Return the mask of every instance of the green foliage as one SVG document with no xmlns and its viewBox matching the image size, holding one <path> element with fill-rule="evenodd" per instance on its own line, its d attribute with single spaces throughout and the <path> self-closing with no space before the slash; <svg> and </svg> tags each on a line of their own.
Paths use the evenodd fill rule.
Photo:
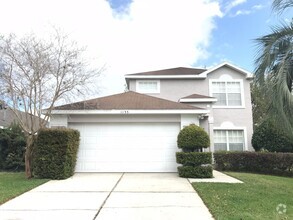
<svg viewBox="0 0 293 220">
<path fill-rule="evenodd" d="M 212 153 L 208 152 L 187 152 L 189 153 L 183 152 L 176 152 L 176 162 L 183 165 L 184 166 L 198 166 L 204 164 L 211 164 L 212 162 Z"/>
<path fill-rule="evenodd" d="M 264 89 L 256 83 L 251 83 L 251 99 L 252 107 L 253 119 L 254 131 L 256 127 L 256 126 L 260 125 L 266 118 L 268 109 L 269 98 L 265 93 Z"/>
<path fill-rule="evenodd" d="M 217 152 L 213 153 L 217 171 L 218 170 L 222 171 L 235 171 L 248 172 L 279 175 L 289 176 L 293 176 L 293 153 L 269 153 L 261 152 L 263 153 L 255 152 Z"/>
<path fill-rule="evenodd" d="M 57 179 L 64 179 L 69 177 L 73 175 L 75 167 L 76 162 L 79 143 L 79 139 L 80 135 L 77 130 L 67 129 L 40 129 L 39 133 L 35 142 L 34 150 L 33 163 L 33 167 L 34 175 L 42 178 Z"/>
<path fill-rule="evenodd" d="M 271 33 L 256 39 L 257 47 L 258 45 L 258 53 L 255 62 L 256 66 L 255 75 L 255 81 L 263 90 L 265 95 L 269 97 L 268 108 L 268 116 L 275 119 L 279 126 L 285 130 L 288 135 L 293 136 L 293 97 L 292 93 L 293 85 L 293 67 L 292 63 L 293 41 L 293 22 L 289 23 L 283 23 L 279 26 L 275 26 L 271 28 Z M 288 9 L 293 6 L 292 0 L 274 0 L 273 5 L 273 9 L 281 13 L 283 10 Z"/>
<path fill-rule="evenodd" d="M 274 152 L 293 152 L 293 143 L 292 138 L 291 138 L 283 131 L 275 125 L 276 124 L 269 120 L 267 120 L 257 127 L 254 132 L 252 139 L 252 144 L 255 150 L 258 151 L 262 149 L 269 150 L 267 151 Z"/>
<path fill-rule="evenodd" d="M 184 149 L 182 150 L 187 152 L 209 147 L 210 143 L 209 135 L 206 133 L 204 129 L 194 124 L 190 124 L 192 125 L 186 126 L 179 132 L 177 139 L 178 148 L 181 148 Z"/>
<path fill-rule="evenodd" d="M 18 124 L 10 124 L 12 125 L 8 128 L 4 129 L 0 129 L 0 170 L 5 170 L 9 171 L 10 170 L 17 171 L 24 170 L 24 155 L 26 143 L 26 139 L 24 134 L 22 130 Z"/>
<path fill-rule="evenodd" d="M 213 169 L 211 165 L 207 165 L 209 166 L 179 166 L 178 169 L 178 173 L 180 177 L 189 178 L 212 178 L 213 176 L 213 172 L 212 174 Z"/>
</svg>

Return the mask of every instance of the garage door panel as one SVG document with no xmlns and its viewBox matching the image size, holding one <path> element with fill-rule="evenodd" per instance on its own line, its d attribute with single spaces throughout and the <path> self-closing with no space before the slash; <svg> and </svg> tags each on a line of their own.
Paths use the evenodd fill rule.
<svg viewBox="0 0 293 220">
<path fill-rule="evenodd" d="M 177 165 L 173 165 L 175 164 L 173 162 L 167 163 L 162 164 L 161 162 L 154 162 L 150 164 L 143 163 L 139 163 L 135 166 L 129 166 L 129 163 L 115 162 L 101 162 L 98 164 L 94 162 L 86 162 L 83 164 L 81 164 L 75 169 L 82 170 L 77 172 L 82 172 L 83 170 L 87 170 L 83 172 L 173 172 L 177 169 Z M 147 171 L 141 169 L 141 167 L 147 167 Z M 115 171 L 113 171 L 113 167 L 115 167 Z"/>
<path fill-rule="evenodd" d="M 175 153 L 178 150 L 176 141 L 180 127 L 178 123 L 101 123 L 97 124 L 93 123 L 73 123 L 68 125 L 70 127 L 79 130 L 81 134 L 81 139 L 76 168 L 76 172 L 174 172 L 177 168 Z"/>
</svg>

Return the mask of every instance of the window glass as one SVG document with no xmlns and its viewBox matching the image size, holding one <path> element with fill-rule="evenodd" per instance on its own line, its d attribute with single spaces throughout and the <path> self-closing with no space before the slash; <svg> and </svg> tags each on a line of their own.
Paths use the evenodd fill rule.
<svg viewBox="0 0 293 220">
<path fill-rule="evenodd" d="M 159 91 L 159 86 L 157 81 L 139 81 L 137 85 L 138 85 L 137 91 L 139 92 L 148 93 L 158 93 Z"/>
<path fill-rule="evenodd" d="M 243 130 L 214 130 L 214 147 L 215 151 L 225 150 L 226 151 L 243 151 L 244 149 L 244 134 Z"/>
<path fill-rule="evenodd" d="M 240 82 L 212 82 L 212 96 L 216 98 L 217 98 L 217 102 L 213 105 L 220 106 L 240 106 L 242 105 L 241 94 L 241 87 Z"/>
</svg>

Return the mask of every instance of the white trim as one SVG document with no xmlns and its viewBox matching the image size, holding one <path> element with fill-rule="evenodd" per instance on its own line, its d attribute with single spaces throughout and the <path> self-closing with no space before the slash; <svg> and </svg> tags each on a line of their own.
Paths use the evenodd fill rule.
<svg viewBox="0 0 293 220">
<path fill-rule="evenodd" d="M 252 79 L 254 78 L 252 73 L 249 72 L 241 68 L 231 64 L 227 62 L 224 62 L 220 64 L 212 68 L 211 68 L 204 72 L 200 74 L 199 75 L 207 77 L 208 74 L 224 66 L 226 66 L 230 67 L 230 68 L 242 73 L 242 74 L 246 75 L 246 79 Z"/>
<path fill-rule="evenodd" d="M 126 114 L 208 114 L 209 112 L 209 110 L 203 109 L 192 109 L 172 110 L 136 110 L 126 109 L 122 109 L 120 110 L 52 110 L 52 114 L 90 114 L 88 115 L 97 114 L 117 114 L 121 115 Z"/>
<path fill-rule="evenodd" d="M 147 94 L 155 94 L 160 93 L 160 80 L 136 80 L 136 92 Z M 141 89 L 140 88 L 139 84 L 143 82 L 153 82 L 157 83 L 157 89 L 152 91 L 148 91 Z"/>
<path fill-rule="evenodd" d="M 213 82 L 225 82 L 227 85 L 227 82 L 239 82 L 240 84 L 241 105 L 237 106 L 231 106 L 227 105 L 221 106 L 217 105 L 213 105 L 212 108 L 219 109 L 234 109 L 245 108 L 245 104 L 244 89 L 243 80 L 241 79 L 226 80 L 216 79 L 209 79 L 209 95 L 212 96 L 213 96 L 213 88 L 212 86 Z"/>
<path fill-rule="evenodd" d="M 218 100 L 215 98 L 183 98 L 178 101 L 180 102 L 189 102 L 193 103 L 197 102 L 201 103 L 199 102 L 215 102 Z"/>
<path fill-rule="evenodd" d="M 233 125 L 232 127 L 232 125 L 230 126 L 229 127 L 224 125 L 223 127 L 221 124 L 221 127 L 213 127 L 213 130 L 243 130 L 244 140 L 244 149 L 242 150 L 247 151 L 248 151 L 248 145 L 247 132 L 247 128 L 245 127 L 237 127 Z"/>
</svg>

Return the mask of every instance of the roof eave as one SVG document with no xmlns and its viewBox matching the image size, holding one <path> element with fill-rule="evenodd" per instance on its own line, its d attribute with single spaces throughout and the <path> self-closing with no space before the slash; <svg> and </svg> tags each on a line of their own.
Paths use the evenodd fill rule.
<svg viewBox="0 0 293 220">
<path fill-rule="evenodd" d="M 241 68 L 232 64 L 227 62 L 224 62 L 220 64 L 212 68 L 211 68 L 200 74 L 199 75 L 203 77 L 207 77 L 208 74 L 224 66 L 227 66 L 245 75 L 246 77 L 246 79 L 253 79 L 254 77 L 252 73 Z"/>
<path fill-rule="evenodd" d="M 201 103 L 205 102 L 208 103 L 217 102 L 217 99 L 215 98 L 183 98 L 179 100 L 179 102 L 184 103 Z"/>
<path fill-rule="evenodd" d="M 199 79 L 203 79 L 207 77 L 205 76 L 198 74 L 200 75 L 138 75 L 140 76 L 136 75 L 125 75 L 125 79 L 127 80 L 128 79 L 183 79 L 195 79 L 193 78 Z"/>
<path fill-rule="evenodd" d="M 117 109 L 114 109 L 110 110 L 52 110 L 51 114 L 53 115 L 66 114 L 72 114 L 76 115 L 85 114 L 93 115 L 98 114 L 118 114 L 122 115 L 129 114 L 205 114 L 209 113 L 209 110 L 203 109 L 170 109 L 162 110 L 164 109 L 158 110 L 143 110 L 123 109 L 119 110 L 121 109 L 115 110 Z"/>
</svg>

